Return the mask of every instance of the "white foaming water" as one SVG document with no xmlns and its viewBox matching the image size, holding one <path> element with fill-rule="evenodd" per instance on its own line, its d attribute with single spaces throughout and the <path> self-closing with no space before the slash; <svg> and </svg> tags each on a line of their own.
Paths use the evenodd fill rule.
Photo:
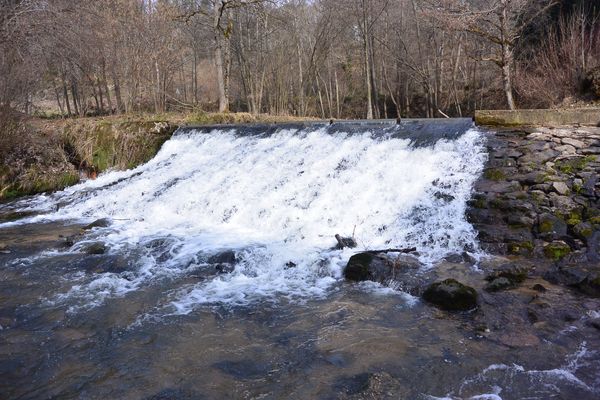
<svg viewBox="0 0 600 400">
<path fill-rule="evenodd" d="M 51 196 L 39 196 L 29 203 L 29 208 L 47 212 L 25 221 L 64 220 L 88 221 L 107 217 L 113 222 L 109 228 L 96 228 L 84 240 L 102 240 L 112 254 L 135 254 L 135 267 L 126 272 L 97 274 L 58 298 L 80 298 L 91 304 L 138 289 L 160 278 L 180 276 L 205 266 L 209 255 L 232 248 L 240 261 L 231 273 L 217 275 L 195 284 L 189 284 L 169 294 L 172 313 L 186 314 L 199 304 L 213 303 L 246 304 L 256 299 L 278 295 L 295 299 L 323 296 L 341 276 L 342 269 L 349 256 L 358 250 L 397 247 L 416 247 L 423 263 L 432 263 L 450 252 L 476 251 L 475 232 L 464 216 L 472 185 L 481 172 L 486 156 L 481 133 L 473 128 L 454 140 L 441 139 L 427 147 L 413 148 L 407 139 L 376 138 L 371 134 L 329 134 L 323 129 L 285 130 L 269 136 L 239 136 L 232 130 L 215 130 L 209 133 L 190 132 L 173 136 L 150 162 L 130 171 L 110 172 Z M 334 235 L 350 236 L 354 233 L 360 247 L 351 251 L 333 251 Z"/>
</svg>

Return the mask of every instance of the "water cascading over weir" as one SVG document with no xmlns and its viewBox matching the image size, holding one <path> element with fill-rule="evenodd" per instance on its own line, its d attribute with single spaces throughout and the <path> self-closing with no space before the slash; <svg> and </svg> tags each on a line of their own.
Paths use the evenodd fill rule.
<svg viewBox="0 0 600 400">
<path fill-rule="evenodd" d="M 81 251 L 98 242 L 118 266 L 78 277 L 75 285 L 48 298 L 49 302 L 65 302 L 73 310 L 99 305 L 111 297 L 124 296 L 149 286 L 165 285 L 164 293 L 152 306 L 169 314 L 186 314 L 202 304 L 244 305 L 263 298 L 292 300 L 326 296 L 342 279 L 343 267 L 350 256 L 360 250 L 415 247 L 423 264 L 432 266 L 448 253 L 477 252 L 476 233 L 465 217 L 466 204 L 485 161 L 484 135 L 467 119 L 436 120 L 406 120 L 399 124 L 394 121 L 191 127 L 180 128 L 151 161 L 132 170 L 109 172 L 58 193 L 23 200 L 17 206 L 38 214 L 12 224 L 60 221 L 83 224 L 100 219 L 108 220 L 79 237 L 65 249 L 35 255 L 50 259 Z M 353 236 L 358 245 L 355 249 L 335 250 L 335 233 L 345 237 Z"/>
</svg>

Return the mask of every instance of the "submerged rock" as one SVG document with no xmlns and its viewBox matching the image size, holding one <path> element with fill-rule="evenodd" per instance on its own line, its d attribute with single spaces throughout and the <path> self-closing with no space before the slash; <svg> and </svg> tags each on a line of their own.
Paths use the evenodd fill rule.
<svg viewBox="0 0 600 400">
<path fill-rule="evenodd" d="M 106 247 L 103 243 L 97 242 L 98 243 L 93 243 L 88 245 L 83 248 L 84 252 L 91 255 L 97 255 L 104 254 L 106 251 Z"/>
<path fill-rule="evenodd" d="M 10 254 L 11 252 L 8 246 L 9 245 L 3 244 L 5 243 L 0 243 L 0 254 Z"/>
<path fill-rule="evenodd" d="M 227 250 L 216 254 L 210 257 L 207 262 L 210 264 L 215 264 L 215 270 L 219 273 L 230 273 L 234 271 L 235 265 L 238 261 L 235 252 L 231 250 Z"/>
<path fill-rule="evenodd" d="M 102 228 L 110 226 L 111 222 L 108 218 L 100 218 L 102 219 L 98 219 L 87 225 L 82 228 L 84 230 L 90 230 L 94 228 Z"/>
<path fill-rule="evenodd" d="M 211 264 L 221 264 L 225 263 L 230 264 L 234 264 L 238 261 L 237 260 L 235 252 L 231 250 L 227 250 L 216 254 L 210 257 L 209 257 L 207 262 Z"/>
<path fill-rule="evenodd" d="M 442 309 L 452 311 L 464 311 L 474 309 L 477 305 L 477 294 L 476 290 L 453 279 L 447 279 L 443 281 L 434 283 L 427 288 L 423 294 L 423 299 L 430 303 L 431 303 Z"/>
</svg>

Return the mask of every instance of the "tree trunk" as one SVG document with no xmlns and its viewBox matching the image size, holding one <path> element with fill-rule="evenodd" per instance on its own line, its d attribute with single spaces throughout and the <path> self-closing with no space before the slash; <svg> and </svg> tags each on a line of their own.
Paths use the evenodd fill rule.
<svg viewBox="0 0 600 400">
<path fill-rule="evenodd" d="M 213 29 L 215 45 L 214 53 L 217 76 L 217 81 L 219 97 L 219 112 L 229 112 L 229 102 L 227 97 L 224 66 L 223 55 L 222 42 L 220 28 L 220 21 L 223 4 L 221 0 L 216 0 L 214 8 Z"/>
<path fill-rule="evenodd" d="M 515 103 L 513 98 L 512 85 L 512 73 L 511 69 L 513 57 L 513 50 L 506 43 L 502 47 L 502 74 L 504 90 L 506 97 L 508 106 L 511 111 L 516 109 Z"/>
<path fill-rule="evenodd" d="M 363 0 L 362 19 L 363 41 L 363 50 L 365 74 L 365 80 L 367 91 L 367 108 L 366 119 L 373 119 L 372 98 L 371 73 L 370 75 L 371 70 L 370 66 L 368 29 L 367 12 L 367 5 L 365 4 L 365 0 Z"/>
</svg>

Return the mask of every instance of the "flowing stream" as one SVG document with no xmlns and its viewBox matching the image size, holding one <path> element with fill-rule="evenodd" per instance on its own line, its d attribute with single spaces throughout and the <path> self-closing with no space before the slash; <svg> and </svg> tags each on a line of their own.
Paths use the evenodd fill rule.
<svg viewBox="0 0 600 400">
<path fill-rule="evenodd" d="M 12 244 L 15 251 L 1 256 L 0 315 L 3 383 L 0 389 L 10 398 L 330 398 L 359 396 L 365 385 L 370 389 L 373 375 L 401 396 L 466 398 L 483 394 L 508 399 L 523 395 L 520 387 L 529 387 L 525 367 L 509 364 L 498 345 L 465 345 L 474 338 L 456 328 L 457 320 L 440 321 L 416 298 L 399 290 L 375 284 L 350 285 L 343 281 L 342 272 L 348 258 L 359 250 L 416 247 L 424 271 L 435 268 L 448 255 L 467 252 L 477 259 L 481 256 L 474 229 L 465 219 L 465 208 L 486 160 L 485 134 L 461 119 L 447 123 L 409 129 L 387 123 L 180 129 L 150 162 L 131 170 L 110 172 L 57 193 L 33 197 L 0 206 L 0 214 L 21 213 L 22 218 L 0 224 L 0 239 Z M 572 365 L 565 380 L 539 395 L 573 393 L 588 399 L 597 382 L 574 376 L 579 365 L 567 364 L 576 352 L 579 361 L 595 357 L 576 337 L 548 360 L 555 366 Z M 356 237 L 358 248 L 336 250 L 334 234 Z M 409 382 L 437 363 L 419 386 Z M 520 386 L 515 389 L 504 375 L 510 373 Z M 95 227 L 81 231 L 82 226 L 100 220 Z M 434 376 L 446 370 L 443 380 Z"/>
</svg>

